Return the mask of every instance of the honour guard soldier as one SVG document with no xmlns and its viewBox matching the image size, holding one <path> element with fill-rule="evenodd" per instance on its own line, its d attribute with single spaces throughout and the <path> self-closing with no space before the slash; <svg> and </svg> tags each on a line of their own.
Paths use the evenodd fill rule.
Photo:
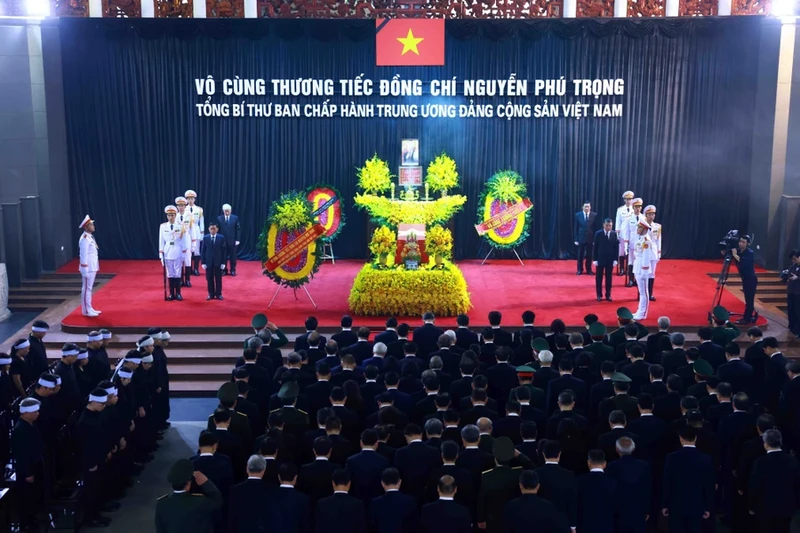
<svg viewBox="0 0 800 533">
<path fill-rule="evenodd" d="M 183 225 L 177 222 L 178 209 L 171 205 L 164 208 L 168 221 L 160 225 L 159 234 L 159 254 L 162 264 L 166 269 L 166 274 L 169 284 L 169 295 L 166 300 L 182 300 L 181 289 L 181 274 L 190 249 L 189 237 Z"/>
<path fill-rule="evenodd" d="M 81 301 L 81 308 L 83 316 L 92 317 L 97 317 L 102 312 L 95 310 L 92 306 L 92 298 L 93 286 L 97 272 L 99 271 L 98 247 L 93 234 L 95 230 L 94 222 L 87 214 L 79 226 L 84 232 L 79 240 L 79 250 L 80 264 L 79 268 L 82 278 Z"/>
<path fill-rule="evenodd" d="M 660 262 L 662 253 L 662 228 L 660 224 L 654 222 L 656 214 L 656 207 L 653 205 L 647 205 L 643 212 L 646 219 L 651 228 L 650 232 L 657 256 L 656 264 L 653 265 L 653 276 L 649 280 L 649 301 L 655 301 L 653 291 L 655 276 L 655 269 L 658 262 Z"/>
<path fill-rule="evenodd" d="M 503 513 L 506 503 L 519 496 L 519 478 L 522 471 L 522 466 L 511 467 L 511 461 L 519 455 L 510 439 L 506 437 L 500 437 L 492 443 L 492 450 L 495 461 L 495 467 L 482 473 L 480 483 L 480 489 L 477 506 L 477 516 L 478 528 L 499 533 L 505 531 L 503 520 Z"/>
<path fill-rule="evenodd" d="M 191 218 L 186 210 L 187 201 L 183 196 L 179 196 L 175 200 L 177 208 L 176 222 L 184 228 L 184 233 L 188 235 L 189 245 L 189 249 L 183 258 L 182 281 L 181 285 L 191 289 L 191 280 L 192 241 L 192 222 Z"/>
<path fill-rule="evenodd" d="M 643 202 L 641 198 L 635 198 L 632 203 L 633 213 L 627 218 L 621 231 L 626 248 L 627 258 L 627 269 L 628 279 L 626 283 L 626 287 L 632 287 L 636 285 L 635 277 L 633 272 L 634 254 L 633 248 L 637 239 L 638 223 L 640 216 Z"/>
<path fill-rule="evenodd" d="M 202 208 L 195 204 L 197 196 L 196 192 L 192 190 L 187 190 L 184 195 L 188 204 L 186 210 L 191 220 L 191 224 L 193 229 L 192 242 L 192 254 L 191 263 L 193 275 L 198 276 L 199 272 L 201 245 L 205 230 L 204 215 Z"/>
<path fill-rule="evenodd" d="M 172 485 L 173 494 L 162 496 L 157 502 L 155 517 L 155 533 L 176 533 L 190 531 L 194 533 L 210 533 L 214 532 L 213 515 L 223 504 L 223 498 L 218 488 L 202 473 L 194 470 L 192 462 L 187 459 L 180 459 L 170 469 L 167 476 L 167 481 Z M 190 493 L 193 480 L 200 489 L 202 494 Z"/>
<path fill-rule="evenodd" d="M 640 219 L 638 223 L 637 234 L 633 249 L 633 259 L 634 257 L 633 272 L 638 286 L 639 294 L 639 306 L 633 318 L 636 320 L 641 320 L 646 318 L 649 304 L 649 297 L 648 280 L 652 277 L 657 257 L 654 244 L 650 235 L 650 227 L 646 220 Z"/>
<path fill-rule="evenodd" d="M 615 228 L 618 235 L 619 247 L 618 270 L 618 275 L 621 276 L 626 273 L 627 264 L 626 260 L 627 256 L 627 251 L 622 231 L 628 218 L 633 214 L 633 210 L 631 204 L 634 198 L 634 193 L 631 191 L 625 191 L 623 195 L 624 204 L 617 209 L 615 224 Z"/>
</svg>

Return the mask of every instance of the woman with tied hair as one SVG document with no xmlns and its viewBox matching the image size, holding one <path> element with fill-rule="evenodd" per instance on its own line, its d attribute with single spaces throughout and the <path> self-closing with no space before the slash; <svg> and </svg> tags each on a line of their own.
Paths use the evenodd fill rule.
<svg viewBox="0 0 800 533">
<path fill-rule="evenodd" d="M 10 356 L 12 360 L 9 372 L 15 388 L 15 396 L 24 398 L 28 396 L 27 391 L 32 381 L 31 370 L 25 359 L 30 350 L 30 341 L 27 339 L 17 339 L 12 347 Z"/>
</svg>

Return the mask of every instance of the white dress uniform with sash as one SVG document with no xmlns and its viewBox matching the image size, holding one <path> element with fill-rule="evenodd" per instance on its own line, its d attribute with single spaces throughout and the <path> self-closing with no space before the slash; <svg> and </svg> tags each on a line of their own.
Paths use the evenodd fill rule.
<svg viewBox="0 0 800 533">
<path fill-rule="evenodd" d="M 79 271 L 82 277 L 81 302 L 82 315 L 93 317 L 99 315 L 100 312 L 93 309 L 92 304 L 93 285 L 99 268 L 98 247 L 94 237 L 92 233 L 85 231 L 79 239 L 79 256 L 80 262 Z M 93 222 L 87 214 L 78 228 L 84 229 L 87 223 Z"/>
<path fill-rule="evenodd" d="M 659 262 L 660 261 L 662 252 L 662 227 L 659 223 L 653 222 L 648 224 L 652 227 L 650 232 L 657 256 Z M 657 208 L 653 205 L 648 205 L 643 212 L 645 216 L 651 212 L 655 214 Z M 655 272 L 654 268 L 653 275 Z"/>
<path fill-rule="evenodd" d="M 190 216 L 192 231 L 192 255 L 195 257 L 199 257 L 201 252 L 201 245 L 205 230 L 203 209 L 196 205 L 187 205 L 185 212 Z M 188 199 L 197 197 L 196 191 L 191 190 L 187 190 L 184 195 Z"/>
<path fill-rule="evenodd" d="M 627 251 L 625 245 L 625 241 L 622 234 L 622 231 L 628 218 L 633 215 L 633 208 L 626 204 L 619 207 L 616 213 L 615 228 L 618 232 L 619 250 L 618 256 L 621 257 L 626 255 Z M 631 191 L 626 191 L 623 195 L 623 199 L 633 199 L 635 194 Z"/>
<path fill-rule="evenodd" d="M 641 212 L 642 200 L 639 198 L 635 198 L 632 204 L 631 213 L 624 222 L 621 233 L 623 241 L 626 243 L 627 249 L 626 253 L 629 257 L 629 265 L 634 252 L 634 248 L 637 237 L 637 226 L 640 219 L 643 219 Z M 640 214 L 637 215 L 633 206 L 637 205 L 640 206 Z"/>
<path fill-rule="evenodd" d="M 192 218 L 189 213 L 185 208 L 187 202 L 184 197 L 179 197 L 174 200 L 178 206 L 178 211 L 176 217 L 176 222 L 182 225 L 184 232 L 188 237 L 189 245 L 189 253 L 185 254 L 184 261 L 184 266 L 191 267 L 191 256 L 193 251 L 192 238 Z M 180 209 L 181 203 L 185 207 L 182 213 Z"/>
<path fill-rule="evenodd" d="M 640 219 L 638 223 L 638 227 L 645 227 L 648 231 L 643 235 L 637 235 L 634 242 L 633 253 L 634 260 L 633 269 L 639 292 L 639 307 L 634 315 L 634 319 L 639 320 L 645 319 L 647 315 L 649 303 L 649 279 L 654 277 L 655 264 L 658 260 L 656 249 L 650 231 L 650 226 L 645 219 Z"/>
<path fill-rule="evenodd" d="M 168 278 L 176 278 L 180 279 L 182 275 L 182 269 L 185 259 L 189 254 L 191 245 L 188 233 L 184 230 L 183 226 L 176 221 L 175 223 L 166 222 L 161 224 L 159 230 L 159 255 L 166 268 Z M 168 214 L 170 209 L 177 214 L 177 210 L 174 206 L 169 206 L 164 210 Z"/>
</svg>

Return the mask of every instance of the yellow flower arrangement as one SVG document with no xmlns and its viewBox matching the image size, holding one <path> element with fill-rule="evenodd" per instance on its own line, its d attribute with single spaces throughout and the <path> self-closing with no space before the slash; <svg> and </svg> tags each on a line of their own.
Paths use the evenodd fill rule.
<svg viewBox="0 0 800 533">
<path fill-rule="evenodd" d="M 355 198 L 355 205 L 369 212 L 373 220 L 377 223 L 395 228 L 401 223 L 412 224 L 422 224 L 429 225 L 446 222 L 462 209 L 467 200 L 466 196 L 460 195 L 446 196 L 430 202 L 425 202 L 394 200 L 384 197 L 368 194 L 357 194 Z"/>
<path fill-rule="evenodd" d="M 431 191 L 441 191 L 445 192 L 450 189 L 458 186 L 458 174 L 455 161 L 444 152 L 433 160 L 427 168 L 426 183 Z"/>
<path fill-rule="evenodd" d="M 310 205 L 303 195 L 293 192 L 283 195 L 280 200 L 274 204 L 274 208 L 270 216 L 270 221 L 282 229 L 291 231 L 304 226 L 310 221 Z"/>
<path fill-rule="evenodd" d="M 464 277 L 460 270 L 452 263 L 446 261 L 441 270 L 424 269 L 407 270 L 402 266 L 392 270 L 381 270 L 370 264 L 365 265 L 356 277 L 348 300 L 351 312 L 358 315 L 371 316 L 420 316 L 427 311 L 432 311 L 438 316 L 452 316 L 467 312 L 472 306 Z"/>
<path fill-rule="evenodd" d="M 378 256 L 385 254 L 392 253 L 396 248 L 396 236 L 392 230 L 385 226 L 379 226 L 374 232 L 370 243 L 369 248 L 373 255 Z"/>
<path fill-rule="evenodd" d="M 379 158 L 377 154 L 366 161 L 364 166 L 358 169 L 358 186 L 368 193 L 380 193 L 390 189 L 393 176 L 387 163 Z"/>
<path fill-rule="evenodd" d="M 452 257 L 453 238 L 450 229 L 438 225 L 428 228 L 426 236 L 426 251 L 432 256 L 440 256 L 448 259 Z"/>
</svg>

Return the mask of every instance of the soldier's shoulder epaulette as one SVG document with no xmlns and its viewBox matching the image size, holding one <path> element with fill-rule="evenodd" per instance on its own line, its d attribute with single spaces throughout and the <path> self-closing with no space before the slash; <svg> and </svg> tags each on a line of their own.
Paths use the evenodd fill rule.
<svg viewBox="0 0 800 533">
<path fill-rule="evenodd" d="M 279 411 L 282 409 L 280 408 L 272 410 L 271 409 L 270 413 L 274 413 Z"/>
<path fill-rule="evenodd" d="M 87 238 L 87 234 L 85 232 L 82 236 L 83 239 Z"/>
<path fill-rule="evenodd" d="M 493 469 L 488 469 L 490 470 L 487 470 L 483 472 L 482 471 L 482 475 L 489 473 L 493 471 Z"/>
<path fill-rule="evenodd" d="M 157 497 L 157 501 L 160 501 L 169 497 L 169 494 L 164 494 L 166 495 L 163 495 L 158 498 Z"/>
<path fill-rule="evenodd" d="M 518 467 L 512 467 L 512 470 L 522 469 L 524 467 L 520 466 L 516 466 Z"/>
<path fill-rule="evenodd" d="M 206 495 L 199 493 L 198 493 L 190 493 L 191 496 L 196 496 L 201 497 Z"/>
<path fill-rule="evenodd" d="M 239 412 L 236 412 L 241 416 L 247 418 L 248 416 L 247 414 Z"/>
<path fill-rule="evenodd" d="M 308 413 L 300 409 L 297 409 L 297 411 L 307 416 L 308 414 Z"/>
</svg>

